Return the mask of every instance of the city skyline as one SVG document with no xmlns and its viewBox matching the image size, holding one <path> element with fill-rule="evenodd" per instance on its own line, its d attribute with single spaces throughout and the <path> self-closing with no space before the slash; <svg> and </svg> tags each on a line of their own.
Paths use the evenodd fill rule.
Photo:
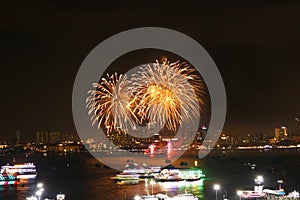
<svg viewBox="0 0 300 200">
<path fill-rule="evenodd" d="M 150 26 L 165 27 L 179 31 L 190 36 L 199 42 L 208 52 L 217 65 L 223 78 L 227 94 L 228 108 L 224 132 L 232 135 L 245 134 L 253 132 L 273 133 L 275 126 L 288 125 L 290 132 L 297 129 L 295 118 L 300 117 L 299 106 L 300 95 L 298 91 L 300 64 L 298 47 L 300 43 L 298 37 L 300 30 L 298 25 L 300 14 L 296 11 L 300 8 L 300 4 L 294 2 L 266 4 L 255 2 L 244 4 L 221 3 L 221 8 L 212 3 L 173 4 L 173 9 L 164 9 L 169 3 L 159 3 L 159 8 L 154 4 L 150 4 L 130 6 L 125 3 L 117 5 L 107 3 L 100 6 L 95 0 L 87 3 L 73 3 L 72 7 L 55 1 L 50 2 L 22 3 L 17 5 L 7 2 L 2 12 L 2 48 L 4 76 L 1 80 L 4 97 L 1 104 L 4 118 L 0 128 L 1 136 L 8 138 L 15 134 L 15 130 L 20 129 L 22 133 L 27 134 L 33 133 L 37 130 L 59 130 L 63 132 L 76 132 L 72 118 L 71 101 L 72 89 L 77 71 L 87 54 L 98 44 L 110 36 L 131 28 Z M 161 55 L 147 55 L 136 58 L 138 60 L 148 59 L 153 62 Z M 212 13 L 205 8 L 214 8 L 216 12 Z M 122 65 L 127 65 L 133 61 L 129 60 Z M 90 17 L 83 16 L 90 13 Z M 155 13 L 150 15 L 149 10 Z"/>
</svg>

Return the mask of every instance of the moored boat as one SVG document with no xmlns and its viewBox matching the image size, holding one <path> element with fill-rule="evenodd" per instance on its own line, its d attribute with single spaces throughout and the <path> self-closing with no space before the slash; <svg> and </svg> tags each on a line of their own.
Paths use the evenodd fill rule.
<svg viewBox="0 0 300 200">
<path fill-rule="evenodd" d="M 21 164 L 9 165 L 9 164 L 1 166 L 1 172 L 7 171 L 5 172 L 12 174 L 13 174 L 19 179 L 31 179 L 36 177 L 37 176 L 37 172 L 36 167 L 33 163 L 25 163 Z"/>
<path fill-rule="evenodd" d="M 0 175 L 0 185 L 16 185 L 18 183 L 18 179 L 16 177 L 9 173 L 5 171 L 3 171 Z"/>
<path fill-rule="evenodd" d="M 161 182 L 178 181 L 196 181 L 201 179 L 205 177 L 201 170 L 197 169 L 163 169 L 160 173 L 155 176 L 155 181 Z"/>
<path fill-rule="evenodd" d="M 192 194 L 190 193 L 184 193 L 182 194 L 178 194 L 172 197 L 170 197 L 164 194 L 148 195 L 139 196 L 135 196 L 134 200 L 198 200 L 198 198 Z"/>
</svg>

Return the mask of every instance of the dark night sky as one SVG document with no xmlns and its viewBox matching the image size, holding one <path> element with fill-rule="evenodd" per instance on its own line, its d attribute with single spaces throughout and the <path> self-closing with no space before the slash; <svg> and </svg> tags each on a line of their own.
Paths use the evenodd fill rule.
<svg viewBox="0 0 300 200">
<path fill-rule="evenodd" d="M 69 0 L 65 1 L 57 0 L 37 1 L 9 1 L 1 5 L 0 19 L 1 61 L 1 115 L 0 138 L 8 139 L 12 138 L 16 129 L 20 129 L 24 135 L 32 135 L 37 130 L 59 130 L 64 133 L 75 132 L 71 109 L 72 89 L 76 74 L 83 60 L 93 48 L 108 37 L 128 29 L 146 26 L 164 27 L 179 31 L 197 40 L 209 53 L 216 63 L 222 75 L 226 89 L 228 101 L 228 110 L 225 131 L 234 134 L 244 134 L 256 131 L 268 133 L 272 133 L 274 127 L 285 123 L 291 130 L 295 129 L 294 117 L 300 116 L 300 96 L 299 92 L 300 62 L 300 2 L 294 1 L 273 1 L 273 3 L 263 3 L 259 1 L 220 1 L 220 3 L 201 3 L 194 1 L 184 1 L 180 3 L 173 1 L 143 1 L 115 3 L 103 3 L 97 0 L 79 1 Z"/>
</svg>

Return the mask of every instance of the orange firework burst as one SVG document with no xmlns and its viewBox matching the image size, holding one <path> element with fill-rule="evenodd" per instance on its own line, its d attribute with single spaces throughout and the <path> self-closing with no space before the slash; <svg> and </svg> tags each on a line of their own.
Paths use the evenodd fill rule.
<svg viewBox="0 0 300 200">
<path fill-rule="evenodd" d="M 129 125 L 133 127 L 136 125 L 132 117 L 132 113 L 130 107 L 130 93 L 131 89 L 130 84 L 132 83 L 128 80 L 126 75 L 122 75 L 118 76 L 115 72 L 115 75 L 110 76 L 107 74 L 108 79 L 102 77 L 102 81 L 99 83 L 94 83 L 93 86 L 95 89 L 88 92 L 90 95 L 86 100 L 87 107 L 89 111 L 89 115 L 92 115 L 91 120 L 93 125 L 98 122 L 98 129 L 102 124 L 106 128 L 107 132 L 109 132 L 118 127 L 126 131 Z"/>
<path fill-rule="evenodd" d="M 200 115 L 199 104 L 203 102 L 198 98 L 202 88 L 199 81 L 199 77 L 195 74 L 195 69 L 185 63 L 176 62 L 171 64 L 167 61 L 164 61 L 161 65 L 157 60 L 152 67 L 148 65 L 141 67 L 137 74 L 134 74 L 132 80 L 135 91 L 135 96 L 134 101 L 138 102 L 138 106 L 135 107 L 134 112 L 137 112 L 142 119 L 148 121 L 148 124 L 156 124 L 160 127 L 165 127 L 171 130 L 176 130 L 177 126 L 188 120 Z"/>
<path fill-rule="evenodd" d="M 109 79 L 102 78 L 101 82 L 93 84 L 94 90 L 89 91 L 90 96 L 86 100 L 88 111 L 91 116 L 92 124 L 98 123 L 98 128 L 103 125 L 106 129 L 110 133 L 114 128 L 118 127 L 126 132 L 130 126 L 134 131 L 137 124 L 140 125 L 146 122 L 149 127 L 154 124 L 160 128 L 165 127 L 170 130 L 175 131 L 179 125 L 200 115 L 200 111 L 199 106 L 202 102 L 199 95 L 202 90 L 199 77 L 195 72 L 197 71 L 186 63 L 175 62 L 170 64 L 166 59 L 161 65 L 157 60 L 152 66 L 148 65 L 143 65 L 136 74 L 133 74 L 131 80 L 128 80 L 126 75 L 107 75 Z"/>
</svg>

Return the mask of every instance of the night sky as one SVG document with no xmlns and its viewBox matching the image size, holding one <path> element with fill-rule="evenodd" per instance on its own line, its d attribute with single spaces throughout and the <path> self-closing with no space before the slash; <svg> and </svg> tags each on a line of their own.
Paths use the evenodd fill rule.
<svg viewBox="0 0 300 200">
<path fill-rule="evenodd" d="M 94 47 L 110 36 L 129 29 L 148 26 L 162 27 L 177 30 L 191 37 L 200 43 L 209 53 L 219 68 L 225 84 L 227 94 L 228 106 L 227 116 L 224 131 L 230 134 L 246 134 L 256 132 L 271 134 L 275 126 L 287 125 L 291 133 L 295 130 L 295 117 L 300 117 L 300 2 L 294 1 L 273 1 L 273 3 L 263 3 L 259 1 L 220 1 L 220 3 L 200 3 L 196 1 L 183 1 L 179 4 L 175 1 L 123 1 L 119 3 L 104 3 L 98 0 L 79 1 L 71 0 L 64 1 L 58 0 L 39 1 L 12 1 L 2 2 L 0 14 L 1 66 L 1 114 L 0 139 L 11 140 L 14 136 L 14 132 L 19 128 L 24 138 L 34 134 L 38 130 L 57 130 L 63 133 L 75 133 L 71 107 L 72 99 L 72 89 L 76 74 L 83 60 Z"/>
</svg>

